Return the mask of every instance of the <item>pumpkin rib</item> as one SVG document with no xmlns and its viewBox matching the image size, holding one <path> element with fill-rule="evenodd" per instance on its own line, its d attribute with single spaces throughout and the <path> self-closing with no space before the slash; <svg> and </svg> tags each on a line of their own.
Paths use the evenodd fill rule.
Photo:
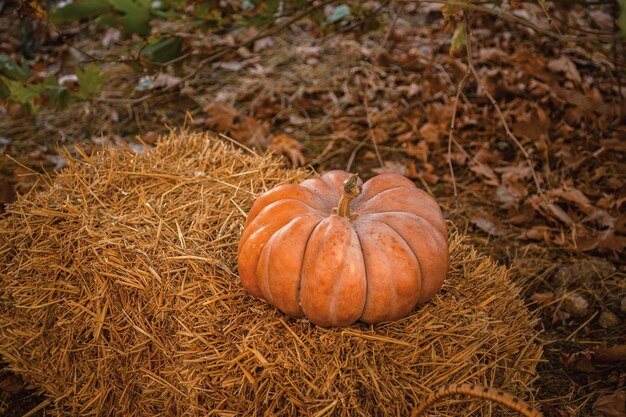
<svg viewBox="0 0 626 417">
<path fill-rule="evenodd" d="M 370 234 L 361 237 L 361 233 L 371 233 L 372 229 L 359 230 L 359 226 L 367 227 L 366 224 L 374 225 L 386 240 L 390 236 L 394 236 L 395 240 L 401 247 L 401 253 L 392 256 L 386 264 L 392 273 L 398 261 L 414 266 L 407 270 L 416 272 L 406 274 L 403 278 L 407 280 L 399 280 L 398 274 L 394 277 L 386 277 L 391 282 L 388 287 L 393 290 L 389 299 L 386 304 L 387 308 L 382 319 L 372 320 L 362 315 L 361 320 L 367 323 L 374 324 L 385 321 L 398 319 L 407 315 L 414 309 L 418 302 L 423 284 L 423 278 L 421 272 L 421 265 L 412 248 L 405 239 L 385 222 L 372 219 L 363 219 L 355 225 L 359 239 L 369 241 Z M 369 250 L 377 252 L 381 246 L 386 247 L 384 242 L 373 240 L 368 245 Z M 374 278 L 370 274 L 371 270 L 367 269 L 367 282 L 369 286 Z M 364 260 L 367 266 L 368 261 L 365 246 L 363 246 Z M 368 300 L 372 299 L 368 293 Z"/>
<path fill-rule="evenodd" d="M 284 184 L 260 196 L 254 204 L 247 216 L 244 226 L 246 228 L 260 215 L 262 211 L 272 204 L 287 199 L 297 200 L 309 206 L 313 209 L 322 211 L 324 209 L 330 210 L 331 207 L 315 193 L 309 189 L 296 184 Z M 320 207 L 316 207 L 310 203 L 316 201 Z M 310 196 L 312 200 L 308 200 L 306 196 L 307 192 Z"/>
<path fill-rule="evenodd" d="M 336 190 L 334 190 L 324 181 L 320 178 L 313 178 L 305 180 L 298 185 L 307 189 L 316 196 L 327 204 L 327 206 L 332 207 L 338 203 L 339 199 L 339 195 Z"/>
<path fill-rule="evenodd" d="M 385 226 L 389 229 L 405 244 L 407 248 L 407 252 L 411 254 L 415 260 L 419 268 L 419 292 L 418 299 L 420 298 L 422 290 L 424 286 L 425 275 L 423 269 L 422 263 L 416 253 L 414 252 L 409 243 L 398 231 L 387 223 L 381 220 L 376 221 L 375 219 L 370 221 L 375 221 Z"/>
<path fill-rule="evenodd" d="M 422 277 L 422 281 L 420 298 L 421 302 L 431 298 L 433 294 L 432 290 L 428 293 L 424 292 L 432 285 L 426 285 L 427 280 L 437 279 L 437 281 L 443 282 L 448 269 L 449 259 L 447 237 L 442 235 L 440 230 L 426 220 L 412 213 L 396 211 L 394 212 L 372 213 L 368 215 L 364 215 L 364 219 L 378 221 L 384 223 L 397 232 L 407 243 L 416 257 L 420 265 L 420 273 Z M 432 269 L 432 262 L 426 259 L 426 263 L 420 258 L 425 254 L 420 250 L 415 251 L 410 243 L 397 228 L 388 223 L 389 219 L 376 218 L 384 214 L 393 216 L 404 217 L 417 222 L 421 230 L 428 234 L 430 237 L 431 244 L 429 244 L 431 250 L 435 253 L 443 253 L 445 256 L 442 262 L 445 266 L 441 277 L 438 273 L 434 277 L 426 271 L 426 264 L 431 265 L 428 269 Z"/>
<path fill-rule="evenodd" d="M 274 212 L 277 208 L 277 206 L 289 203 L 290 202 L 296 202 L 302 204 L 306 210 L 305 212 L 311 212 L 323 216 L 327 213 L 313 207 L 301 200 L 294 198 L 284 198 L 273 202 L 265 207 L 259 212 L 251 223 L 246 226 L 240 240 L 240 247 L 243 247 L 252 234 L 254 234 L 258 228 L 266 223 L 268 223 L 276 216 Z M 269 217 L 269 221 L 265 221 L 265 216 Z M 241 253 L 238 249 L 238 255 Z"/>
<path fill-rule="evenodd" d="M 306 315 L 312 323 L 325 327 L 332 326 L 347 326 L 358 320 L 362 311 L 366 295 L 364 289 L 366 279 L 360 242 L 352 237 L 357 234 L 348 220 L 335 214 L 324 219 L 312 234 L 304 258 L 304 264 L 301 283 L 301 305 Z M 341 308 L 335 308 L 334 317 L 330 313 L 330 304 L 334 298 Z"/>
<path fill-rule="evenodd" d="M 244 232 L 238 248 L 239 264 L 239 276 L 246 290 L 255 296 L 259 295 L 256 272 L 260 257 L 265 245 L 272 235 L 290 221 L 297 215 L 301 215 L 307 213 L 316 212 L 316 210 L 309 210 L 307 205 L 295 199 L 286 199 L 273 203 L 261 211 L 263 212 L 249 226 Z M 267 222 L 264 216 L 268 217 Z"/>
<path fill-rule="evenodd" d="M 367 300 L 367 285 L 368 287 L 367 271 L 365 264 L 366 260 L 362 250 L 361 241 L 354 227 L 350 223 L 349 227 L 350 239 L 347 243 L 348 247 L 352 242 L 352 241 L 356 236 L 356 245 L 359 247 L 355 250 L 363 254 L 362 259 L 364 270 L 364 300 L 363 305 L 358 315 L 355 314 L 356 318 L 353 322 L 357 321 L 362 316 Z M 339 294 L 345 285 L 347 280 L 337 279 L 333 288 L 333 294 L 330 307 L 331 316 L 336 320 L 338 319 L 337 312 L 337 306 L 340 300 Z M 350 262 L 344 261 L 339 276 L 343 276 L 347 266 Z"/>
<path fill-rule="evenodd" d="M 367 258 L 363 252 L 363 260 L 365 268 L 366 274 L 366 300 L 363 307 L 363 310 L 361 311 L 360 320 L 363 320 L 363 314 L 367 306 L 367 302 L 370 297 L 368 297 L 368 292 L 369 287 L 370 279 L 368 272 L 368 266 L 367 268 L 368 263 Z M 393 293 L 392 302 L 389 303 L 390 306 L 395 306 L 398 296 L 396 288 L 394 286 Z M 359 234 L 358 230 L 355 226 L 355 230 L 361 246 L 361 250 L 363 251 L 363 247 L 362 242 L 363 240 Z M 395 315 L 395 307 L 391 307 L 394 308 L 393 315 Z M 362 221 L 361 224 L 366 222 Z M 373 322 L 369 324 L 374 324 Z"/>
<path fill-rule="evenodd" d="M 362 194 L 354 200 L 363 202 L 368 200 L 381 192 L 396 188 L 404 187 L 417 188 L 414 182 L 403 176 L 396 174 L 386 173 L 375 176 L 363 184 Z"/>
<path fill-rule="evenodd" d="M 363 269 L 365 274 L 365 278 L 364 283 L 365 287 L 364 289 L 365 299 L 362 307 L 358 317 L 361 318 L 365 309 L 365 307 L 367 300 L 368 289 L 367 268 L 365 263 L 366 261 L 364 254 L 363 254 L 362 258 L 363 262 Z M 356 229 L 352 224 L 351 227 L 354 231 L 356 237 L 358 241 L 358 245 L 360 249 L 361 253 L 363 253 L 363 247 L 361 239 Z"/>
<path fill-rule="evenodd" d="M 404 212 L 414 214 L 422 218 L 439 230 L 447 235 L 445 220 L 437 203 L 432 197 L 423 191 L 417 188 L 403 187 L 397 187 L 380 193 L 365 202 L 359 207 L 358 212 L 362 214 L 367 214 L 389 212 Z M 407 194 L 403 194 L 396 199 L 385 201 L 385 198 L 389 198 L 391 192 L 396 192 L 402 188 L 406 188 Z M 385 206 L 394 204 L 405 207 L 400 208 L 386 209 Z M 417 199 L 411 203 L 404 200 L 399 200 L 399 198 L 406 198 Z"/>
<path fill-rule="evenodd" d="M 263 297 L 271 304 L 275 305 L 282 311 L 301 318 L 304 314 L 300 306 L 299 297 L 302 266 L 303 264 L 303 256 L 306 250 L 306 246 L 311 235 L 317 226 L 324 219 L 320 215 L 305 213 L 290 221 L 274 233 L 265 246 L 261 255 L 257 269 L 257 283 Z M 273 258 L 275 246 L 281 243 L 281 239 L 288 239 L 296 236 L 301 239 L 302 235 L 291 230 L 299 223 L 307 219 L 311 219 L 316 222 L 310 231 L 303 249 L 302 254 L 290 254 L 299 260 L 296 276 L 296 305 L 299 307 L 295 310 L 289 306 L 288 311 L 285 311 L 285 306 L 283 302 L 284 294 L 280 294 L 279 298 L 272 289 L 277 283 L 271 283 L 271 268 L 274 264 L 269 260 Z M 263 265 L 265 268 L 264 275 L 258 273 L 258 271 Z M 292 245 L 290 249 L 295 249 Z M 261 264 L 263 260 L 265 265 Z M 286 286 L 291 286 L 286 284 L 282 289 Z"/>
<path fill-rule="evenodd" d="M 447 249 L 448 245 L 447 240 L 447 232 L 445 235 L 433 224 L 423 217 L 410 212 L 400 211 L 397 210 L 393 211 L 384 211 L 368 213 L 364 213 L 363 216 L 364 220 L 375 221 L 381 221 L 383 220 L 370 219 L 378 214 L 383 214 L 396 215 L 407 216 L 424 223 L 428 224 L 432 229 L 428 229 L 428 233 L 436 239 L 442 246 L 442 247 L 438 249 Z M 448 258 L 448 254 L 446 254 L 446 258 Z"/>
<path fill-rule="evenodd" d="M 302 311 L 301 300 L 301 289 L 303 276 L 303 272 L 305 264 L 306 255 L 309 245 L 310 240 L 314 233 L 323 221 L 325 218 L 321 218 L 319 222 L 312 228 L 311 232 L 308 236 L 304 247 L 304 251 L 302 257 L 301 256 L 300 268 L 298 276 L 298 280 L 296 296 L 297 303 Z"/>
</svg>

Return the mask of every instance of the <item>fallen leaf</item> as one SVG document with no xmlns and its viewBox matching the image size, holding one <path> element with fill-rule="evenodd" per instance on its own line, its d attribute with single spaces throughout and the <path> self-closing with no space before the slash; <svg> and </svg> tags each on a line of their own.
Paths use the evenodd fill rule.
<svg viewBox="0 0 626 417">
<path fill-rule="evenodd" d="M 561 207 L 554 203 L 546 203 L 548 204 L 543 203 L 542 206 L 546 212 L 555 218 L 566 224 L 571 225 L 575 223 L 572 219 Z"/>
<path fill-rule="evenodd" d="M 422 140 L 415 145 L 406 142 L 405 146 L 406 154 L 415 158 L 423 162 L 428 162 L 429 149 L 426 141 Z"/>
<path fill-rule="evenodd" d="M 470 222 L 480 229 L 491 235 L 502 236 L 506 234 L 506 231 L 499 221 L 494 218 L 490 216 L 484 215 L 479 216 L 473 216 L 470 218 Z"/>
<path fill-rule="evenodd" d="M 4 180 L 0 180 L 0 205 L 11 203 L 15 201 L 16 195 L 15 191 L 12 185 L 8 181 Z"/>
<path fill-rule="evenodd" d="M 598 249 L 606 249 L 620 253 L 626 248 L 626 237 L 617 235 L 614 229 L 610 228 L 604 231 L 589 233 L 578 233 L 576 236 L 576 245 L 579 250 L 586 251 L 590 251 Z"/>
<path fill-rule="evenodd" d="M 587 316 L 589 309 L 589 303 L 584 297 L 579 294 L 570 292 L 564 295 L 559 309 L 560 309 L 576 317 L 580 317 L 581 318 Z"/>
<path fill-rule="evenodd" d="M 548 240 L 549 236 L 550 228 L 546 226 L 533 226 L 532 228 L 522 232 L 521 237 L 533 240 Z"/>
<path fill-rule="evenodd" d="M 371 129 L 370 133 L 371 137 L 376 144 L 381 144 L 385 142 L 389 139 L 389 135 L 387 131 L 386 130 L 379 127 L 378 127 Z"/>
<path fill-rule="evenodd" d="M 235 125 L 231 130 L 233 137 L 238 140 L 251 146 L 255 146 L 261 148 L 267 148 L 270 129 L 270 125 L 268 121 L 263 121 L 261 122 L 254 118 L 250 117 L 244 117 L 241 123 Z"/>
<path fill-rule="evenodd" d="M 480 175 L 486 179 L 485 184 L 497 187 L 500 183 L 499 179 L 493 170 L 488 166 L 482 163 L 471 164 L 470 170 L 475 173 Z"/>
<path fill-rule="evenodd" d="M 603 311 L 598 319 L 598 325 L 602 328 L 607 329 L 616 327 L 621 324 L 621 320 L 613 313 L 609 311 Z"/>
<path fill-rule="evenodd" d="M 26 385 L 20 377 L 12 373 L 4 371 L 0 371 L 0 392 L 4 392 L 12 394 L 18 393 L 26 389 Z"/>
<path fill-rule="evenodd" d="M 428 122 L 422 126 L 419 130 L 420 135 L 429 143 L 439 143 L 439 137 L 440 135 L 439 128 L 433 123 Z"/>
<path fill-rule="evenodd" d="M 405 176 L 407 170 L 406 166 L 400 162 L 394 161 L 385 161 L 383 167 L 373 168 L 372 171 L 377 174 L 389 173 L 393 173 Z"/>
<path fill-rule="evenodd" d="M 601 363 L 607 363 L 626 362 L 626 344 L 619 344 L 609 347 L 599 347 L 594 350 L 594 360 Z"/>
<path fill-rule="evenodd" d="M 117 28 L 109 27 L 107 29 L 102 37 L 102 41 L 101 42 L 103 47 L 108 49 L 112 46 L 120 39 L 121 35 L 121 31 Z"/>
<path fill-rule="evenodd" d="M 626 417 L 626 391 L 616 391 L 613 393 L 599 396 L 592 406 L 592 410 L 593 416 L 600 417 Z"/>
<path fill-rule="evenodd" d="M 535 293 L 529 297 L 530 301 L 537 303 L 537 305 L 541 307 L 545 307 L 551 304 L 555 299 L 555 294 L 552 292 L 544 292 L 540 293 Z"/>
<path fill-rule="evenodd" d="M 239 116 L 239 112 L 235 108 L 228 104 L 222 103 L 214 103 L 204 108 L 204 111 L 209 117 L 206 122 L 206 127 L 212 128 L 218 131 L 224 132 L 229 131 L 233 128 L 235 119 Z"/>
<path fill-rule="evenodd" d="M 229 61 L 227 62 L 220 62 L 213 64 L 214 69 L 215 68 L 219 68 L 224 69 L 228 71 L 234 72 L 238 72 L 246 66 L 247 64 L 246 62 L 236 61 Z"/>
<path fill-rule="evenodd" d="M 302 147 L 301 143 L 287 135 L 281 134 L 276 134 L 270 142 L 269 149 L 277 153 L 287 156 L 293 166 L 301 166 L 305 164 L 305 159 L 302 153 Z"/>
<path fill-rule="evenodd" d="M 550 70 L 554 72 L 560 72 L 565 74 L 567 78 L 573 81 L 578 84 L 580 84 L 582 80 L 580 75 L 575 64 L 571 59 L 566 56 L 562 56 L 560 57 L 549 61 L 547 65 Z"/>
<path fill-rule="evenodd" d="M 594 354 L 589 350 L 584 351 L 578 352 L 571 354 L 567 355 L 563 360 L 563 366 L 567 369 L 579 372 L 588 373 L 593 373 L 597 371 L 591 360 Z"/>
<path fill-rule="evenodd" d="M 522 184 L 518 182 L 513 182 L 509 184 L 500 184 L 496 190 L 496 201 L 500 202 L 504 208 L 510 208 L 517 207 L 520 202 L 528 195 L 528 191 L 526 187 Z"/>
</svg>

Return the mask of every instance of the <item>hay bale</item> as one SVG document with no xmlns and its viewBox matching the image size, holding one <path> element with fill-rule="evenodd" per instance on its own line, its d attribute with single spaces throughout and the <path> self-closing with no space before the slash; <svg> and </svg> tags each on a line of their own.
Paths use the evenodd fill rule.
<svg viewBox="0 0 626 417">
<path fill-rule="evenodd" d="M 360 324 L 344 329 L 325 329 L 284 316 L 275 308 L 244 294 L 236 273 L 236 247 L 245 216 L 257 194 L 282 182 L 303 180 L 307 172 L 283 169 L 279 159 L 247 153 L 206 135 L 180 133 L 139 155 L 130 150 L 107 150 L 92 157 L 74 161 L 49 184 L 46 191 L 20 198 L 0 222 L 0 353 L 13 370 L 38 387 L 53 402 L 48 411 L 61 415 L 190 416 L 281 415 L 338 416 L 407 415 L 418 401 L 443 384 L 468 382 L 498 387 L 529 399 L 541 348 L 535 339 L 534 322 L 503 268 L 480 256 L 454 233 L 451 242 L 451 271 L 441 294 L 403 320 L 374 327 Z M 452 400 L 433 411 L 432 415 L 482 415 L 490 410 L 487 404 Z"/>
</svg>

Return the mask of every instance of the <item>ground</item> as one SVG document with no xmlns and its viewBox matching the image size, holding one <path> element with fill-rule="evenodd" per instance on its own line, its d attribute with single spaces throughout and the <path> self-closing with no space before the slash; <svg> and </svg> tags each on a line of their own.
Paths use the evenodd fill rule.
<svg viewBox="0 0 626 417">
<path fill-rule="evenodd" d="M 22 106 L 0 101 L 0 174 L 0 209 L 34 186 L 33 171 L 50 173 L 63 168 L 66 152 L 76 154 L 75 146 L 90 152 L 101 146 L 130 146 L 137 149 L 154 143 L 159 135 L 172 127 L 219 132 L 262 152 L 268 149 L 283 154 L 291 165 L 309 165 L 318 172 L 344 168 L 367 178 L 384 171 L 406 175 L 438 199 L 447 217 L 481 250 L 509 267 L 538 322 L 539 337 L 545 346 L 545 360 L 539 365 L 538 400 L 546 416 L 624 416 L 626 392 L 626 215 L 626 117 L 623 37 L 612 22 L 618 6 L 609 2 L 584 5 L 573 2 L 501 4 L 497 14 L 482 6 L 445 19 L 440 4 L 394 1 L 371 5 L 369 18 L 353 18 L 344 24 L 321 28 L 305 17 L 265 38 L 262 29 L 213 34 L 194 32 L 185 37 L 186 60 L 175 69 L 165 67 L 157 78 L 121 62 L 102 63 L 108 78 L 101 93 L 92 100 L 74 103 L 66 110 L 41 109 L 36 115 L 28 114 Z M 71 70 L 70 62 L 97 60 L 126 51 L 129 40 L 81 21 L 64 28 L 64 38 L 41 28 L 26 27 L 15 18 L 15 11 L 6 5 L 0 18 L 0 53 L 12 57 L 24 55 L 25 39 L 36 39 L 27 51 L 41 71 L 61 75 Z M 20 416 L 42 402 L 16 377 L 5 370 L 0 371 L 0 410 Z M 454 29 L 463 21 L 467 29 L 467 42 L 450 53 Z M 377 30 L 365 30 L 364 25 L 375 15 L 381 25 Z M 331 16 L 334 5 L 324 11 Z"/>
</svg>

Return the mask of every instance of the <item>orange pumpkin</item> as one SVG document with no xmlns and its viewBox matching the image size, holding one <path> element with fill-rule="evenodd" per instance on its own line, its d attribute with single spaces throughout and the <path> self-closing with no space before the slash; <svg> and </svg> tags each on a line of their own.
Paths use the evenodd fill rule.
<svg viewBox="0 0 626 417">
<path fill-rule="evenodd" d="M 261 195 L 250 210 L 238 248 L 238 267 L 243 286 L 249 294 L 264 299 L 289 315 L 303 317 L 320 326 L 347 326 L 358 320 L 372 324 L 401 318 L 409 314 L 417 304 L 429 301 L 441 287 L 449 266 L 449 256 L 445 221 L 436 201 L 406 178 L 395 174 L 378 175 L 362 185 L 358 176 L 342 171 L 331 171 L 318 178 L 305 180 L 300 184 L 282 185 Z"/>
</svg>

